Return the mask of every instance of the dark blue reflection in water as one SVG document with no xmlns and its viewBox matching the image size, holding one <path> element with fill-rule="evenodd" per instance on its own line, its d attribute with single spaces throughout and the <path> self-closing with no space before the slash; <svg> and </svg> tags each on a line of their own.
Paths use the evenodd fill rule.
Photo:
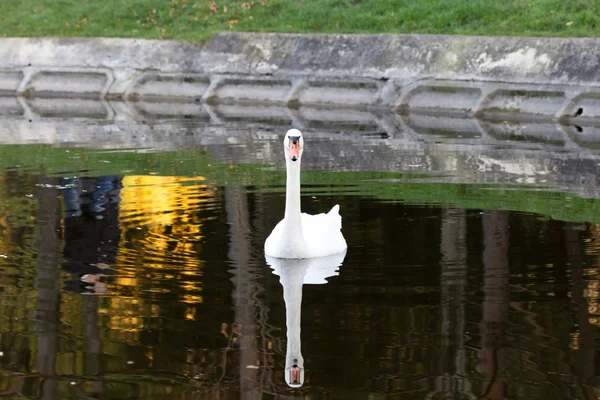
<svg viewBox="0 0 600 400">
<path fill-rule="evenodd" d="M 110 267 L 116 263 L 120 236 L 121 233 L 118 220 L 118 209 L 121 178 L 114 176 L 100 176 L 96 178 L 65 178 L 60 181 L 64 206 L 64 243 L 63 254 L 65 261 L 62 268 L 71 275 L 72 279 L 64 281 L 64 289 L 80 293 L 100 294 L 108 289 L 101 277 L 115 273 Z"/>
<path fill-rule="evenodd" d="M 313 214 L 340 203 L 348 252 L 340 260 L 320 265 L 268 265 L 261 250 L 265 238 L 283 214 L 283 194 L 266 192 L 259 187 L 216 186 L 202 176 L 127 175 L 68 178 L 3 170 L 1 174 L 0 361 L 0 394 L 31 398 L 176 399 L 296 396 L 311 398 L 518 399 L 596 398 L 600 392 L 597 343 L 600 323 L 599 228 L 595 223 L 562 222 L 535 214 L 496 210 L 445 208 L 378 201 L 372 196 L 338 193 L 302 197 L 304 210 Z"/>
</svg>

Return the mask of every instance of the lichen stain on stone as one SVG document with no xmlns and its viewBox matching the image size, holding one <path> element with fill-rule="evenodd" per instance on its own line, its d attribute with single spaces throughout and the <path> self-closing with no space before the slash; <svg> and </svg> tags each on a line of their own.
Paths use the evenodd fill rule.
<svg viewBox="0 0 600 400">
<path fill-rule="evenodd" d="M 457 64 L 458 64 L 459 58 L 457 54 L 452 52 L 449 52 L 445 54 L 444 55 L 445 66 L 450 69 L 454 69 Z"/>
<path fill-rule="evenodd" d="M 425 59 L 428 64 L 430 64 L 432 59 L 433 54 L 431 50 L 427 51 Z"/>
<path fill-rule="evenodd" d="M 244 47 L 243 52 L 249 61 L 254 64 L 264 62 L 270 59 L 272 55 L 272 51 L 268 43 L 253 42 L 255 43 L 247 43 Z"/>
<path fill-rule="evenodd" d="M 518 71 L 523 74 L 534 73 L 542 73 L 550 67 L 551 60 L 547 54 L 543 54 L 537 55 L 537 49 L 528 47 L 525 47 L 514 52 L 506 54 L 504 57 L 498 60 L 494 60 L 493 56 L 489 55 L 485 52 L 481 54 L 476 58 L 476 62 L 478 69 L 482 72 L 487 72 L 498 68 L 505 69 L 512 71 Z"/>
<path fill-rule="evenodd" d="M 255 67 L 257 73 L 260 74 L 272 74 L 278 70 L 278 66 L 274 64 L 268 64 L 270 63 L 260 61 L 255 64 L 254 65 L 254 69 Z"/>
</svg>

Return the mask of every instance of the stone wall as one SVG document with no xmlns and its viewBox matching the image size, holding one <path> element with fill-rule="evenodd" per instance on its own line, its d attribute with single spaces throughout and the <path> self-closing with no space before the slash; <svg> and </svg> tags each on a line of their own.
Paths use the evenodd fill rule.
<svg viewBox="0 0 600 400">
<path fill-rule="evenodd" d="M 125 99 L 129 101 L 223 104 L 246 104 L 291 107 L 312 106 L 336 108 L 383 109 L 407 113 L 486 116 L 490 118 L 549 119 L 593 125 L 600 117 L 600 39 L 513 38 L 422 35 L 316 35 L 221 33 L 204 42 L 192 43 L 172 41 L 94 38 L 34 39 L 0 38 L 0 95 L 33 98 Z"/>
</svg>

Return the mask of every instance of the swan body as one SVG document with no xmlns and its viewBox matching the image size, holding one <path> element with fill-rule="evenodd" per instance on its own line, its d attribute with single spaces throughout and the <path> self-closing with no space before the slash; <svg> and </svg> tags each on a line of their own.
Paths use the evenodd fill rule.
<svg viewBox="0 0 600 400">
<path fill-rule="evenodd" d="M 286 134 L 284 141 L 284 146 L 287 176 L 286 181 L 286 202 L 284 218 L 275 227 L 267 239 L 264 246 L 265 254 L 271 257 L 289 259 L 301 259 L 327 256 L 345 251 L 348 247 L 341 231 L 341 217 L 339 213 L 339 205 L 335 205 L 329 212 L 315 215 L 301 213 L 300 204 L 300 168 L 303 149 L 303 138 L 301 132 L 296 129 L 291 129 Z"/>
</svg>

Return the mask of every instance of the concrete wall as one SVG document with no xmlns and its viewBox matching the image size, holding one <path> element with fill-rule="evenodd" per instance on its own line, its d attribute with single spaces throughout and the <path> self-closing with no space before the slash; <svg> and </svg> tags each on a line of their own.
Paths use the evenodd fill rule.
<svg viewBox="0 0 600 400">
<path fill-rule="evenodd" d="M 0 39 L 0 95 L 33 98 L 97 98 L 216 104 L 257 104 L 293 107 L 305 106 L 386 109 L 408 112 L 460 115 L 486 115 L 492 118 L 560 119 L 564 121 L 593 122 L 600 118 L 600 39 L 509 38 L 420 35 L 313 35 L 221 33 L 202 43 L 128 39 L 87 38 L 73 39 Z"/>
</svg>

